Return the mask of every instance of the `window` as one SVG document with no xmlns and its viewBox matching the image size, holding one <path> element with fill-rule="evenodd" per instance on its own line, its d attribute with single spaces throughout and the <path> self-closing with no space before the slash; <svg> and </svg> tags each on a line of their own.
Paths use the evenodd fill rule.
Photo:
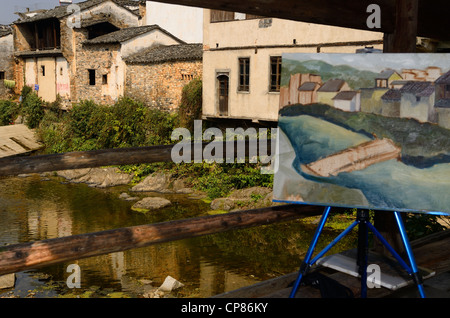
<svg viewBox="0 0 450 318">
<path fill-rule="evenodd" d="M 281 76 L 281 60 L 282 60 L 281 56 L 277 56 L 275 57 L 271 57 L 270 60 L 270 91 L 273 92 L 279 92 L 280 90 Z"/>
<path fill-rule="evenodd" d="M 43 65 L 41 65 L 41 70 L 42 76 L 46 77 L 45 76 L 45 66 Z"/>
<path fill-rule="evenodd" d="M 217 10 L 211 10 L 211 14 L 210 19 L 211 22 L 219 22 L 230 21 L 234 20 L 235 14 L 234 16 L 234 12 L 225 11 Z"/>
<path fill-rule="evenodd" d="M 4 71 L 0 71 L 0 80 L 4 80 L 5 78 L 5 72 Z"/>
<path fill-rule="evenodd" d="M 210 23 L 217 22 L 221 22 L 239 20 L 259 19 L 263 17 L 261 16 L 260 16 L 242 13 L 218 10 L 211 10 L 210 19 Z"/>
<path fill-rule="evenodd" d="M 107 74 L 104 74 L 102 77 L 102 84 L 104 85 L 108 84 L 108 78 Z"/>
<path fill-rule="evenodd" d="M 90 69 L 88 70 L 89 76 L 89 85 L 94 86 L 92 85 L 96 85 L 95 72 L 95 70 L 94 69 Z"/>
<path fill-rule="evenodd" d="M 239 58 L 239 82 L 238 91 L 249 91 L 249 87 L 250 69 L 250 58 Z"/>
</svg>

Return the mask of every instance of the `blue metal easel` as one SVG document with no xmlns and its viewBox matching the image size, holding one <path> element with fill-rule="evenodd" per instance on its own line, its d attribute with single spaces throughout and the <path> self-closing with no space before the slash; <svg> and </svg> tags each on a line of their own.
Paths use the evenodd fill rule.
<svg viewBox="0 0 450 318">
<path fill-rule="evenodd" d="M 399 212 L 394 212 L 395 218 L 398 225 L 402 241 L 405 247 L 410 265 L 405 262 L 376 229 L 369 220 L 369 212 L 366 210 L 358 210 L 356 220 L 346 229 L 330 243 L 316 256 L 312 258 L 313 253 L 328 217 L 332 207 L 327 207 L 324 212 L 321 218 L 305 257 L 300 267 L 298 276 L 291 291 L 290 298 L 294 298 L 303 277 L 314 263 L 326 254 L 331 248 L 354 228 L 359 225 L 358 235 L 357 264 L 359 268 L 359 272 L 361 279 L 361 298 L 367 298 L 367 269 L 368 247 L 368 230 L 370 229 L 381 242 L 389 251 L 392 255 L 413 279 L 418 288 L 421 298 L 425 298 L 423 286 L 423 281 L 417 267 L 401 216 Z"/>
</svg>

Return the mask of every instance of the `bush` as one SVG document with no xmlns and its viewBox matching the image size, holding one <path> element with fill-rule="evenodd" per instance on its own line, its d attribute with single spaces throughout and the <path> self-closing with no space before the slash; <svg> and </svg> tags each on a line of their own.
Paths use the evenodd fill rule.
<svg viewBox="0 0 450 318">
<path fill-rule="evenodd" d="M 29 94 L 33 92 L 33 90 L 30 86 L 26 86 L 26 85 L 22 88 L 20 98 L 21 96 L 21 101 L 23 102 Z"/>
<path fill-rule="evenodd" d="M 181 102 L 179 108 L 179 114 L 180 126 L 189 129 L 192 133 L 194 124 L 194 120 L 201 118 L 202 110 L 202 81 L 199 79 L 194 79 L 183 88 Z"/>
<path fill-rule="evenodd" d="M 19 113 L 19 109 L 20 109 L 18 104 L 12 101 L 8 100 L 0 100 L 0 125 L 7 125 L 11 124 Z"/>
<path fill-rule="evenodd" d="M 83 137 L 87 139 L 94 138 L 98 138 L 102 128 L 105 123 L 106 115 L 106 108 L 98 105 L 91 101 L 81 101 L 80 103 L 74 106 L 70 112 L 70 118 L 69 125 L 72 132 L 75 137 Z"/>
<path fill-rule="evenodd" d="M 38 127 L 40 122 L 44 116 L 43 103 L 40 97 L 35 93 L 28 93 L 22 103 L 22 110 L 25 117 L 26 123 L 28 127 L 32 129 Z"/>
<path fill-rule="evenodd" d="M 111 107 L 110 106 L 104 128 L 102 132 L 102 140 L 105 148 L 129 147 L 133 147 L 143 145 L 145 141 L 147 128 L 146 121 L 148 113 L 148 109 L 141 103 L 128 98 L 122 98 Z"/>
</svg>

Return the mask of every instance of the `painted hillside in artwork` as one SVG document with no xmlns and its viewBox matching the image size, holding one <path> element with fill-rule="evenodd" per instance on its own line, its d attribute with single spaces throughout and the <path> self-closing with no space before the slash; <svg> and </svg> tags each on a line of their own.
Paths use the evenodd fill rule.
<svg viewBox="0 0 450 318">
<path fill-rule="evenodd" d="M 274 180 L 274 201 L 399 211 L 450 214 L 450 56 L 446 54 L 321 54 L 283 54 L 282 85 L 280 93 L 278 160 L 278 166 Z"/>
</svg>

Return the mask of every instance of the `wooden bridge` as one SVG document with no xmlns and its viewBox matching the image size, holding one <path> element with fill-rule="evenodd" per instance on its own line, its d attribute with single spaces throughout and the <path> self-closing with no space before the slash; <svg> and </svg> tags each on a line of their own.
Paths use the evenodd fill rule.
<svg viewBox="0 0 450 318">
<path fill-rule="evenodd" d="M 15 124 L 17 125 L 1 126 L 0 129 L 0 158 L 24 154 L 32 152 L 42 148 L 42 144 L 39 143 L 35 135 L 33 130 L 29 129 L 26 125 L 22 124 Z"/>
</svg>

